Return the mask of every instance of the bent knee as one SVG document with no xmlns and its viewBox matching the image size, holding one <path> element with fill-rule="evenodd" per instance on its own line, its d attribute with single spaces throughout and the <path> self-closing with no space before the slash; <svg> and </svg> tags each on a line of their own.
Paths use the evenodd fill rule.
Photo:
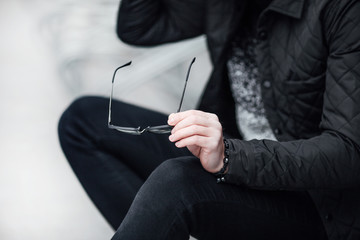
<svg viewBox="0 0 360 240">
<path fill-rule="evenodd" d="M 165 185 L 169 188 L 182 189 L 188 185 L 192 185 L 197 182 L 199 174 L 203 173 L 204 171 L 198 159 L 194 157 L 180 157 L 178 158 L 170 159 L 164 162 L 156 168 L 149 178 L 148 180 L 151 182 L 155 182 L 160 185 Z"/>
<path fill-rule="evenodd" d="M 97 124 L 94 124 L 99 113 L 98 108 L 106 108 L 106 99 L 99 97 L 81 97 L 72 102 L 72 104 L 65 110 L 60 118 L 58 125 L 58 133 L 60 142 L 63 148 L 65 144 L 72 145 L 82 139 L 84 140 L 90 137 L 90 132 L 94 129 Z M 106 115 L 103 118 L 104 123 L 100 125 L 106 125 Z M 106 109 L 103 109 L 104 113 L 101 115 L 104 115 Z"/>
<path fill-rule="evenodd" d="M 98 102 L 102 102 L 103 106 L 105 98 L 85 96 L 87 97 L 81 97 L 73 101 L 69 106 L 63 113 L 60 119 L 59 124 L 60 127 L 68 124 L 72 124 L 75 121 L 80 118 L 87 118 L 89 114 L 90 115 L 95 113 L 93 112 L 96 111 L 95 106 L 99 104 Z"/>
<path fill-rule="evenodd" d="M 179 158 L 171 159 L 164 162 L 156 168 L 143 185 L 137 195 L 136 199 L 139 201 L 147 200 L 151 199 L 152 202 L 160 202 L 159 207 L 169 209 L 172 207 L 178 206 L 178 204 L 187 202 L 195 196 L 196 196 L 200 185 L 204 184 L 204 180 L 208 182 L 210 178 L 215 182 L 215 181 L 211 175 L 203 169 L 198 159 L 194 157 L 181 157 Z"/>
</svg>

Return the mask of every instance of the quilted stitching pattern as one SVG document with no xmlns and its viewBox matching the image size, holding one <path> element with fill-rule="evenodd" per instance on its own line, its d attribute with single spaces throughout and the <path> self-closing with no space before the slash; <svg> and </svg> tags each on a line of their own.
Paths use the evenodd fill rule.
<svg viewBox="0 0 360 240">
<path fill-rule="evenodd" d="M 286 23 L 282 18 L 276 19 L 270 31 L 274 33 L 270 43 L 270 61 L 272 64 L 272 72 L 274 76 L 274 85 L 273 89 L 276 103 L 274 111 L 278 108 L 278 117 L 281 122 L 278 127 L 284 128 L 291 138 L 309 138 L 319 134 L 320 131 L 318 123 L 320 122 L 322 112 L 324 84 L 324 76 L 326 57 L 326 51 L 321 31 L 319 35 L 320 22 L 313 19 L 316 15 L 311 12 L 306 11 L 306 21 L 299 22 L 297 19 L 287 19 Z M 284 34 L 284 29 L 290 29 L 291 31 L 287 38 L 283 38 Z M 314 23 L 319 24 L 309 24 L 309 22 Z"/>
<path fill-rule="evenodd" d="M 360 75 L 360 2 L 356 0 L 273 0 L 269 11 L 260 19 L 259 32 L 267 31 L 269 38 L 259 44 L 257 58 L 263 81 L 271 82 L 271 86 L 262 90 L 264 102 L 270 124 L 274 129 L 278 129 L 278 138 L 281 142 L 261 141 L 243 142 L 239 140 L 230 140 L 233 147 L 231 155 L 235 166 L 241 166 L 235 169 L 229 168 L 227 181 L 248 185 L 255 188 L 268 189 L 316 189 L 310 193 L 323 218 L 330 239 L 360 240 Z M 205 110 L 217 113 L 228 130 L 235 132 L 234 116 L 231 110 L 232 98 L 223 78 L 227 74 L 221 63 L 227 60 L 223 56 L 230 29 L 236 29 L 237 17 L 240 15 L 232 4 L 237 4 L 240 10 L 244 1 L 194 1 L 190 4 L 175 0 L 158 2 L 161 6 L 166 7 L 166 14 L 160 16 L 149 4 L 146 8 L 137 8 L 139 0 L 135 0 L 122 10 L 124 16 L 132 21 L 118 27 L 119 36 L 133 44 L 150 45 L 175 41 L 200 34 L 204 31 L 207 35 L 212 60 L 216 65 L 214 72 L 203 96 L 201 107 Z M 334 216 L 332 221 L 328 216 L 330 212 Z M 338 190 L 354 188 L 359 190 Z M 334 189 L 331 191 L 322 191 L 322 189 Z"/>
<path fill-rule="evenodd" d="M 305 10 L 301 20 L 288 18 L 275 13 L 268 14 L 265 23 L 272 23 L 264 26 L 271 34 L 269 41 L 259 45 L 259 53 L 263 53 L 258 59 L 265 80 L 272 80 L 272 88 L 263 90 L 265 105 L 271 125 L 282 130 L 284 134 L 277 136 L 281 141 L 292 140 L 287 142 L 259 141 L 255 140 L 251 142 L 254 154 L 246 153 L 241 156 L 253 156 L 253 172 L 244 175 L 240 181 L 254 188 L 277 189 L 344 189 L 351 188 L 360 189 L 360 152 L 359 148 L 360 140 L 360 14 L 360 2 L 335 0 L 329 3 L 320 0 L 311 2 Z M 343 191 L 337 190 L 323 193 L 318 190 L 311 193 L 321 212 L 330 239 L 360 239 L 360 190 Z M 335 217 L 330 220 L 329 214 L 330 213 Z"/>
</svg>

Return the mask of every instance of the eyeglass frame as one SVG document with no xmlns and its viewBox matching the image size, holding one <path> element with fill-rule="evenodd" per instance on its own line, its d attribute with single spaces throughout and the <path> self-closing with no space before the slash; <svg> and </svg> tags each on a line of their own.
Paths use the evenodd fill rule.
<svg viewBox="0 0 360 240">
<path fill-rule="evenodd" d="M 140 126 L 136 128 L 132 127 L 124 127 L 113 125 L 111 122 L 111 114 L 113 93 L 115 77 L 118 70 L 124 67 L 130 66 L 132 62 L 132 61 L 129 62 L 115 69 L 112 79 L 112 86 L 109 101 L 108 127 L 108 128 L 116 130 L 120 132 L 121 132 L 133 135 L 140 135 L 146 132 L 157 134 L 165 134 L 170 133 L 173 127 L 169 125 L 149 126 L 145 127 L 142 130 Z M 191 68 L 196 59 L 195 57 L 194 57 L 191 62 L 188 69 L 182 94 L 179 106 L 177 112 L 177 113 L 180 112 L 183 101 L 188 80 Z"/>
</svg>

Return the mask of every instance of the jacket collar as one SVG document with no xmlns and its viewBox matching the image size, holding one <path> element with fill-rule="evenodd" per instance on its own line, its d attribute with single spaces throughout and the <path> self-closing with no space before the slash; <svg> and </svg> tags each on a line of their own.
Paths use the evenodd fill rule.
<svg viewBox="0 0 360 240">
<path fill-rule="evenodd" d="M 277 12 L 287 16 L 299 19 L 299 17 L 300 19 L 302 14 L 305 1 L 306 0 L 273 0 L 270 4 L 266 10 L 266 11 L 269 10 Z"/>
</svg>

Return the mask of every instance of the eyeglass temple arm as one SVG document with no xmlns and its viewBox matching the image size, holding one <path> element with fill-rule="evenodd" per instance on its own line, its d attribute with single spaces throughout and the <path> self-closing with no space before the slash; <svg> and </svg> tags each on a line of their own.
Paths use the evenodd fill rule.
<svg viewBox="0 0 360 240">
<path fill-rule="evenodd" d="M 191 63 L 190 64 L 190 65 L 187 72 L 185 83 L 183 90 L 182 95 L 180 102 L 179 108 L 178 108 L 177 112 L 180 112 L 183 101 L 184 96 L 188 80 L 191 68 L 196 59 L 196 57 L 194 57 Z"/>
<path fill-rule="evenodd" d="M 129 62 L 117 68 L 114 72 L 112 80 L 112 83 L 114 83 L 115 76 L 118 70 L 124 67 L 131 65 L 132 61 Z"/>
<path fill-rule="evenodd" d="M 110 127 L 111 123 L 111 105 L 113 94 L 113 86 L 116 74 L 118 70 L 124 67 L 131 65 L 132 62 L 131 61 L 117 68 L 114 72 L 112 79 L 112 87 L 109 102 L 109 109 L 108 124 Z M 188 80 L 191 68 L 196 59 L 196 57 L 194 57 L 191 62 L 187 72 L 185 83 L 183 90 L 182 95 L 180 102 L 179 108 L 178 108 L 177 112 L 180 112 L 183 101 L 184 96 Z"/>
<path fill-rule="evenodd" d="M 110 97 L 109 102 L 109 111 L 108 122 L 108 126 L 112 125 L 111 124 L 111 106 L 113 94 L 113 86 L 116 74 L 118 70 L 124 67 L 131 65 L 132 61 L 129 62 L 117 68 L 114 72 L 112 79 L 112 85 Z"/>
</svg>

